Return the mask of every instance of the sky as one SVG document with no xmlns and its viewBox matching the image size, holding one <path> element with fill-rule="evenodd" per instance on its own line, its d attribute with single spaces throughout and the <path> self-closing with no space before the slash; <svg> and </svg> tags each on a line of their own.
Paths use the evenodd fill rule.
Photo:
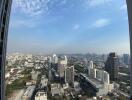
<svg viewBox="0 0 132 100">
<path fill-rule="evenodd" d="M 107 53 L 111 52 L 124 53 L 129 53 L 129 37 L 127 11 L 125 0 L 13 0 L 8 36 L 8 43 L 7 52 L 10 53 L 18 52 L 27 53 L 51 54 L 52 53 Z"/>
</svg>

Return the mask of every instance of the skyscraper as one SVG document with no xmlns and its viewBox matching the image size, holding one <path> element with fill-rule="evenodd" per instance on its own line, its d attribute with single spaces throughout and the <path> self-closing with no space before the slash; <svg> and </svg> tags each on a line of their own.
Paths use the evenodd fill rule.
<svg viewBox="0 0 132 100">
<path fill-rule="evenodd" d="M 65 68 L 65 82 L 68 83 L 73 83 L 74 81 L 74 66 L 69 67 Z"/>
<path fill-rule="evenodd" d="M 90 61 L 89 64 L 90 68 L 94 69 L 93 68 L 93 61 Z"/>
<path fill-rule="evenodd" d="M 59 63 L 58 66 L 57 71 L 60 77 L 63 78 L 64 78 L 64 73 L 66 67 L 68 67 L 64 64 Z"/>
<path fill-rule="evenodd" d="M 0 90 L 1 88 L 0 93 L 1 93 L 0 98 L 1 100 L 5 100 L 4 96 L 5 94 L 5 84 L 4 79 L 5 81 L 5 74 L 4 76 L 5 72 L 5 66 L 6 52 L 7 38 L 8 31 L 9 21 L 10 12 L 11 8 L 12 0 L 0 0 L 0 79 L 1 77 L 0 83 L 0 87 L 1 85 Z"/>
<path fill-rule="evenodd" d="M 93 61 L 89 61 L 89 64 L 87 65 L 88 75 L 92 74 L 94 72 L 94 68 Z M 93 71 L 93 72 L 92 73 L 92 71 Z"/>
<path fill-rule="evenodd" d="M 58 64 L 58 58 L 56 54 L 53 54 L 53 58 L 52 56 L 53 61 L 52 62 L 56 64 L 57 62 Z"/>
<path fill-rule="evenodd" d="M 65 55 L 58 63 L 58 67 L 57 70 L 59 74 L 59 75 L 62 79 L 62 76 L 64 79 L 65 69 L 67 66 L 67 61 L 68 63 L 67 58 Z"/>
<path fill-rule="evenodd" d="M 113 81 L 117 81 L 118 76 L 119 64 L 119 60 L 117 55 L 115 54 L 117 53 L 112 52 L 114 53 L 110 53 L 105 64 L 105 70 L 109 73 L 110 77 L 110 80 Z"/>
<path fill-rule="evenodd" d="M 123 54 L 123 60 L 124 64 L 128 65 L 129 64 L 129 60 L 130 60 L 129 54 Z"/>
<path fill-rule="evenodd" d="M 132 6 L 132 0 L 126 0 L 128 12 L 129 25 L 129 29 L 130 43 L 130 55 L 131 53 L 130 62 L 130 70 L 131 74 L 130 72 L 131 76 L 130 74 L 131 78 L 130 76 L 131 86 L 131 94 L 130 95 L 132 100 L 132 22 L 131 24 L 132 20 L 132 10 L 131 12 Z"/>
</svg>

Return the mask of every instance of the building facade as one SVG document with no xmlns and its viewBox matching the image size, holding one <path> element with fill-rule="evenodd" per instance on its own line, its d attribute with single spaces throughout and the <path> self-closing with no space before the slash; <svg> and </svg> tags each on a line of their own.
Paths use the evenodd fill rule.
<svg viewBox="0 0 132 100">
<path fill-rule="evenodd" d="M 42 88 L 47 87 L 48 81 L 48 80 L 44 74 L 41 78 L 41 83 L 42 87 L 41 85 Z"/>
<path fill-rule="evenodd" d="M 68 67 L 64 64 L 59 63 L 58 66 L 57 71 L 59 75 L 59 77 L 64 78 L 65 68 Z"/>
<path fill-rule="evenodd" d="M 53 54 L 52 61 L 55 65 L 56 64 L 58 63 L 58 58 L 56 54 Z"/>
<path fill-rule="evenodd" d="M 131 53 L 130 62 L 130 70 L 131 74 L 130 72 L 131 76 L 130 74 L 131 78 L 130 76 L 131 86 L 131 95 L 130 93 L 131 97 L 132 100 L 132 10 L 131 12 L 132 8 L 132 0 L 126 0 L 128 12 L 129 28 L 129 32 L 130 40 L 130 55 Z"/>
<path fill-rule="evenodd" d="M 124 64 L 129 65 L 129 61 L 130 59 L 129 54 L 123 54 L 123 60 Z"/>
<path fill-rule="evenodd" d="M 35 96 L 35 100 L 47 100 L 47 93 L 43 91 L 38 91 Z"/>
<path fill-rule="evenodd" d="M 31 73 L 31 76 L 32 80 L 38 81 L 37 80 L 39 73 L 39 72 L 33 70 Z"/>
<path fill-rule="evenodd" d="M 108 84 L 104 84 L 104 83 L 96 79 L 89 77 L 88 77 L 84 74 L 80 74 L 79 78 L 80 76 L 80 86 L 83 90 L 83 92 L 84 90 L 86 94 L 91 97 L 96 96 L 100 96 L 107 95 L 109 91 Z"/>
<path fill-rule="evenodd" d="M 56 84 L 51 84 L 51 95 L 53 96 L 57 95 L 61 95 L 61 88 L 60 84 L 54 83 Z"/>
<path fill-rule="evenodd" d="M 117 55 L 115 54 L 117 53 L 110 53 L 105 64 L 105 70 L 108 72 L 110 76 L 110 80 L 113 81 L 117 81 L 118 77 L 119 65 L 119 60 Z"/>
<path fill-rule="evenodd" d="M 33 98 L 34 93 L 36 86 L 34 85 L 30 86 L 26 89 L 26 90 L 22 97 L 22 100 L 32 100 Z"/>
<path fill-rule="evenodd" d="M 68 83 L 74 83 L 74 66 L 70 66 L 72 67 L 67 67 L 65 70 L 65 82 Z"/>
<path fill-rule="evenodd" d="M 0 98 L 1 100 L 5 100 L 5 84 L 4 79 L 5 81 L 5 74 L 4 76 L 5 71 L 5 67 L 6 53 L 7 38 L 8 31 L 9 21 L 9 20 L 11 8 L 12 0 L 0 0 L 0 78 L 1 78 L 0 82 L 1 80 L 0 84 L 1 88 L 0 92 L 1 92 Z"/>
</svg>

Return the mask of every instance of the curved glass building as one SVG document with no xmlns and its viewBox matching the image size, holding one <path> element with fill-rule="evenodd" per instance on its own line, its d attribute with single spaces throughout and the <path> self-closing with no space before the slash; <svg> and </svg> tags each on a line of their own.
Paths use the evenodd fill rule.
<svg viewBox="0 0 132 100">
<path fill-rule="evenodd" d="M 128 12 L 129 26 L 130 42 L 130 52 L 131 56 L 130 61 L 130 75 L 131 89 L 131 100 L 132 98 L 132 0 L 126 0 L 127 4 Z"/>
<path fill-rule="evenodd" d="M 7 39 L 8 30 L 9 22 L 11 8 L 12 0 L 0 0 L 0 95 L 1 93 L 0 98 L 0 100 L 5 100 L 5 65 L 6 53 Z"/>
</svg>

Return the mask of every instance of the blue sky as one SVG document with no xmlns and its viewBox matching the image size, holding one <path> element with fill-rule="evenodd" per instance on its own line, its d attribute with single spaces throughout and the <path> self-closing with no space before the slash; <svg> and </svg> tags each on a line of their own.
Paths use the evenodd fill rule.
<svg viewBox="0 0 132 100">
<path fill-rule="evenodd" d="M 33 53 L 42 53 L 46 54 L 57 53 L 89 53 L 87 52 L 94 53 L 107 53 L 111 52 L 124 53 L 129 53 L 129 36 L 128 27 L 127 10 L 125 0 L 13 0 L 12 10 L 11 14 L 9 31 L 8 40 L 8 52 L 10 53 L 14 52 Z"/>
</svg>

